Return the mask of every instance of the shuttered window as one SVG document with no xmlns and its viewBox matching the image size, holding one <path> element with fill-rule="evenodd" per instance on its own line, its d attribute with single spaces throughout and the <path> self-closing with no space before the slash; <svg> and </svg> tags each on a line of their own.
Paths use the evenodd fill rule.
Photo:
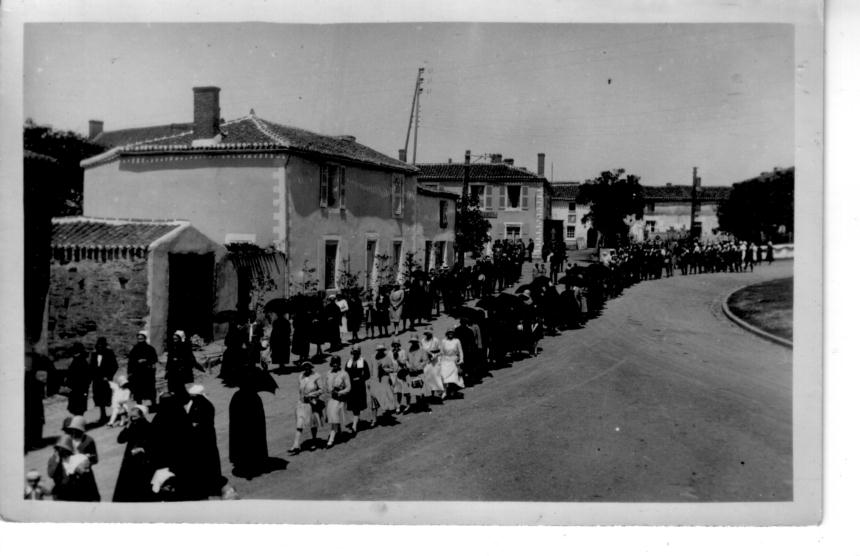
<svg viewBox="0 0 860 556">
<path fill-rule="evenodd" d="M 501 186 L 497 189 L 499 189 L 499 210 L 505 210 L 507 206 L 506 199 L 506 186 Z"/>
<path fill-rule="evenodd" d="M 342 211 L 346 209 L 346 186 L 345 171 L 345 167 L 339 167 L 338 177 L 339 193 L 339 207 Z"/>
<path fill-rule="evenodd" d="M 487 185 L 485 188 L 485 210 L 492 210 L 493 206 L 493 186 Z"/>
<path fill-rule="evenodd" d="M 521 187 L 522 193 L 522 197 L 521 201 L 520 206 L 523 210 L 527 210 L 529 206 L 529 199 L 528 197 L 529 193 L 529 189 L 526 185 Z"/>
<path fill-rule="evenodd" d="M 394 174 L 392 177 L 391 187 L 392 207 L 392 214 L 396 217 L 402 217 L 403 213 L 404 195 L 404 191 L 403 176 L 399 174 Z"/>
<path fill-rule="evenodd" d="M 328 205 L 328 185 L 329 181 L 328 172 L 328 165 L 322 165 L 320 169 L 319 202 L 321 208 L 326 208 Z"/>
</svg>

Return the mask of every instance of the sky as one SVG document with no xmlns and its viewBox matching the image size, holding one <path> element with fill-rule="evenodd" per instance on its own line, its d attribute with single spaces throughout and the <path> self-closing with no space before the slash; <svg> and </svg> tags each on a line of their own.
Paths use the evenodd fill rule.
<svg viewBox="0 0 860 556">
<path fill-rule="evenodd" d="M 546 175 L 556 181 L 588 179 L 607 169 L 623 168 L 649 185 L 691 183 L 692 167 L 697 166 L 703 185 L 730 185 L 776 167 L 794 165 L 794 34 L 792 26 L 776 24 L 597 24 L 393 23 L 308 25 L 261 23 L 173 23 L 141 24 L 31 23 L 25 26 L 24 77 L 24 114 L 38 123 L 86 134 L 89 119 L 104 120 L 105 130 L 191 121 L 193 86 L 214 85 L 221 87 L 221 115 L 229 121 L 253 110 L 261 118 L 326 134 L 356 136 L 358 141 L 393 157 L 404 146 L 417 70 L 426 67 L 418 136 L 417 162 L 462 161 L 466 148 L 478 162 L 483 154 L 498 153 L 535 172 L 538 152 L 546 153 Z"/>
</svg>

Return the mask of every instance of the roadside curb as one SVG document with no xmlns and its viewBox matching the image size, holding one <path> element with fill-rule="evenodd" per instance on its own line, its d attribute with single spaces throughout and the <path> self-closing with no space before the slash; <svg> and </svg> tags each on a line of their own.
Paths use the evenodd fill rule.
<svg viewBox="0 0 860 556">
<path fill-rule="evenodd" d="M 744 329 L 764 339 L 788 348 L 793 350 L 793 342 L 765 331 L 757 327 L 742 319 L 731 311 L 728 305 L 728 301 L 732 295 L 749 286 L 742 286 L 730 292 L 723 300 L 721 305 L 723 313 L 734 323 Z"/>
</svg>

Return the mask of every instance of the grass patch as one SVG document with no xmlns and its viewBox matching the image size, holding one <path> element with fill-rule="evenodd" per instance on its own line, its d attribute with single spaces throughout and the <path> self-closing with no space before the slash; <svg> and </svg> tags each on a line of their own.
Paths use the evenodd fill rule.
<svg viewBox="0 0 860 556">
<path fill-rule="evenodd" d="M 765 282 L 744 288 L 732 294 L 728 300 L 729 309 L 737 316 L 755 326 L 772 334 L 789 340 L 793 339 L 793 277 L 789 277 Z"/>
</svg>

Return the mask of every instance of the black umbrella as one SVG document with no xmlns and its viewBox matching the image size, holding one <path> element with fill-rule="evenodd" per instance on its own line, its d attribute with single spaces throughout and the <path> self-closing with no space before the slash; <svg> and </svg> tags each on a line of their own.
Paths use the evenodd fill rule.
<svg viewBox="0 0 860 556">
<path fill-rule="evenodd" d="M 241 314 L 238 310 L 224 310 L 220 311 L 214 315 L 213 319 L 215 323 L 221 323 L 234 322 L 238 320 Z"/>
<path fill-rule="evenodd" d="M 264 312 L 269 313 L 282 314 L 291 312 L 292 306 L 291 300 L 284 298 L 275 298 L 266 303 L 264 307 Z"/>
<path fill-rule="evenodd" d="M 476 307 L 463 306 L 458 309 L 456 313 L 459 318 L 462 318 L 466 317 L 471 319 L 480 321 L 486 318 L 486 314 L 484 310 Z"/>
</svg>

